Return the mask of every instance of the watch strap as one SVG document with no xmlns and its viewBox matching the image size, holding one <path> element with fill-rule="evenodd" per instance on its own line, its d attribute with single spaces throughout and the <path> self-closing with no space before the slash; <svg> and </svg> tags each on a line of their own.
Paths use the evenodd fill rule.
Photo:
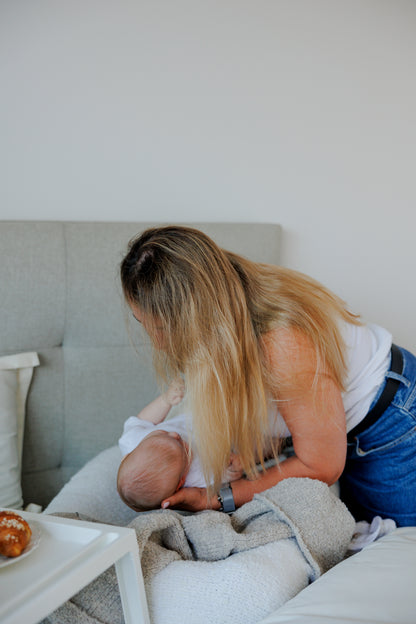
<svg viewBox="0 0 416 624">
<path fill-rule="evenodd" d="M 236 508 L 232 490 L 230 483 L 226 483 L 220 488 L 218 496 L 218 500 L 220 504 L 220 511 L 225 513 L 229 513 L 234 512 Z"/>
</svg>

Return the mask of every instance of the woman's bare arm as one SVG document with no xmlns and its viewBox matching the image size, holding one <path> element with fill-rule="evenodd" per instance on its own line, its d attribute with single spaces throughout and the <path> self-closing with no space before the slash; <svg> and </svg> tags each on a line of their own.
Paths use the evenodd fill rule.
<svg viewBox="0 0 416 624">
<path fill-rule="evenodd" d="M 232 483 L 233 494 L 237 507 L 251 500 L 255 494 L 269 488 L 288 477 L 307 477 L 320 480 L 332 485 L 338 478 L 344 469 L 346 454 L 346 424 L 341 392 L 336 383 L 324 369 L 316 374 L 316 357 L 314 348 L 302 334 L 295 330 L 276 330 L 265 336 L 265 350 L 271 372 L 279 381 L 278 408 L 290 431 L 292 436 L 295 455 L 268 469 L 254 480 L 240 479 Z M 169 506 L 196 511 L 210 506 L 214 509 L 219 509 L 219 504 L 214 496 L 208 501 L 206 490 L 197 488 L 184 488 L 164 502 L 169 502 Z M 202 490 L 197 492 L 189 492 L 189 490 Z"/>
</svg>

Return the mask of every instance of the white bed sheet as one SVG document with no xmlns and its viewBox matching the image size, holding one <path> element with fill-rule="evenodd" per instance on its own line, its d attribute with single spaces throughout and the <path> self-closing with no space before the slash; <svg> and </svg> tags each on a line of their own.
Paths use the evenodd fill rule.
<svg viewBox="0 0 416 624">
<path fill-rule="evenodd" d="M 334 567 L 278 610 L 260 622 L 263 624 L 416 624 L 416 526 L 397 529 Z"/>
</svg>

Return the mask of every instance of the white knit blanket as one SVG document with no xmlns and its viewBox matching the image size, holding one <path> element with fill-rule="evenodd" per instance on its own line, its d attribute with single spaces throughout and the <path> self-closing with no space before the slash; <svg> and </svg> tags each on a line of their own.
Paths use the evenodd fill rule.
<svg viewBox="0 0 416 624">
<path fill-rule="evenodd" d="M 151 620 L 153 624 L 231 624 L 254 624 L 276 609 L 344 557 L 355 528 L 355 522 L 343 503 L 321 482 L 308 479 L 287 479 L 256 497 L 230 516 L 212 510 L 185 516 L 171 510 L 161 510 L 139 514 L 129 525 L 136 530 Z M 115 574 L 112 568 L 82 591 L 47 619 L 48 623 L 59 624 L 118 624 L 123 622 Z"/>
</svg>

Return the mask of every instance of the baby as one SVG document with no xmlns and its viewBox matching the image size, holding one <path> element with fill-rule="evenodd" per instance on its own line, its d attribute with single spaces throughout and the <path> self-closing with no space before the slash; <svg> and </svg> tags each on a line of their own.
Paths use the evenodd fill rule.
<svg viewBox="0 0 416 624">
<path fill-rule="evenodd" d="M 185 414 L 175 416 L 165 421 L 172 407 L 182 400 L 185 388 L 181 382 L 173 382 L 165 393 L 161 395 L 143 409 L 137 416 L 131 417 L 125 422 L 123 433 L 119 441 L 120 450 L 124 456 L 118 472 L 117 486 L 120 497 L 128 506 L 137 511 L 142 511 L 160 508 L 162 501 L 182 487 L 207 487 L 197 455 L 189 450 L 189 438 L 190 421 Z M 224 481 L 231 481 L 241 478 L 243 473 L 238 457 L 232 453 L 229 465 L 224 475 Z"/>
</svg>

